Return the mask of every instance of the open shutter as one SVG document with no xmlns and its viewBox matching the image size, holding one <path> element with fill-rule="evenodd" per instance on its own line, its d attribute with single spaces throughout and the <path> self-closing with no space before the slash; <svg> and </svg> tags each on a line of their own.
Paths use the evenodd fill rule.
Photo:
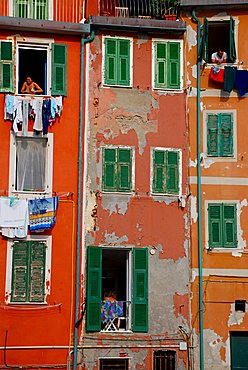
<svg viewBox="0 0 248 370">
<path fill-rule="evenodd" d="M 30 253 L 31 257 L 30 262 L 30 302 L 44 302 L 45 290 L 45 272 L 46 250 L 46 244 L 43 242 L 36 242 L 32 241 L 30 244 Z"/>
<path fill-rule="evenodd" d="M 3 92 L 13 92 L 13 47 L 12 42 L 8 41 L 1 41 L 0 44 L 0 91 Z"/>
<path fill-rule="evenodd" d="M 116 85 L 117 83 L 117 40 L 115 39 L 105 39 L 105 83 L 111 85 Z"/>
<path fill-rule="evenodd" d="M 130 84 L 130 40 L 120 40 L 122 39 L 118 40 L 118 66 L 117 64 L 118 71 L 117 76 L 118 74 L 117 83 L 117 84 L 127 86 L 131 85 Z"/>
<path fill-rule="evenodd" d="M 166 177 L 166 193 L 171 194 L 178 194 L 179 192 L 179 152 L 177 151 L 167 151 L 167 163 L 166 168 L 167 166 Z"/>
<path fill-rule="evenodd" d="M 14 302 L 28 302 L 29 275 L 28 267 L 29 265 L 29 247 L 28 242 L 15 242 L 13 246 L 13 251 L 12 274 L 12 278 L 11 301 Z"/>
<path fill-rule="evenodd" d="M 61 95 L 66 96 L 67 94 L 67 45 L 61 44 L 53 44 L 52 47 L 52 95 Z"/>
<path fill-rule="evenodd" d="M 208 62 L 209 58 L 208 53 L 208 21 L 206 17 L 204 17 L 203 27 L 202 31 L 202 35 L 200 44 L 199 49 L 199 56 L 198 54 L 199 60 L 203 60 L 206 62 Z"/>
<path fill-rule="evenodd" d="M 221 247 L 223 246 L 222 227 L 221 223 L 222 215 L 222 204 L 209 204 L 208 207 L 208 218 L 209 238 L 209 247 Z"/>
<path fill-rule="evenodd" d="M 131 157 L 131 149 L 118 149 L 118 178 L 119 176 L 118 183 L 118 190 L 123 191 L 131 191 L 132 168 Z"/>
<path fill-rule="evenodd" d="M 103 190 L 108 191 L 116 191 L 117 187 L 117 174 L 116 176 L 117 168 L 117 158 L 116 160 L 117 154 L 117 149 L 103 148 L 103 171 L 102 184 Z"/>
<path fill-rule="evenodd" d="M 228 156 L 233 156 L 233 125 L 232 114 L 220 114 L 220 148 L 221 152 L 220 155 L 225 157 Z"/>
<path fill-rule="evenodd" d="M 86 316 L 86 325 L 87 331 L 101 331 L 101 309 L 102 287 L 102 250 L 100 247 L 90 246 L 88 248 L 88 254 L 87 287 L 87 298 L 86 303 L 87 301 Z"/>
<path fill-rule="evenodd" d="M 133 295 L 132 318 L 133 319 L 132 326 L 132 330 L 135 332 L 148 332 L 148 248 L 135 248 L 133 251 Z"/>
<path fill-rule="evenodd" d="M 167 87 L 173 89 L 179 89 L 180 87 L 180 43 L 178 42 L 169 42 L 168 45 L 168 72 L 167 76 L 168 78 Z"/>
<path fill-rule="evenodd" d="M 230 62 L 234 63 L 236 60 L 236 55 L 235 38 L 234 30 L 235 24 L 234 20 L 231 16 L 230 18 L 230 38 L 229 53 L 228 57 L 230 61 Z"/>
<path fill-rule="evenodd" d="M 207 119 L 207 142 L 208 156 L 218 156 L 219 152 L 218 133 L 218 127 L 219 129 L 218 122 L 218 115 L 216 114 L 208 114 Z"/>
<path fill-rule="evenodd" d="M 224 224 L 223 227 L 223 231 L 224 247 L 236 247 L 237 245 L 237 232 L 236 211 L 236 204 L 224 204 L 223 207 L 223 216 L 224 214 L 223 220 Z"/>
<path fill-rule="evenodd" d="M 158 193 L 164 193 L 165 191 L 165 182 L 166 172 L 165 174 L 166 169 L 165 160 L 166 156 L 166 152 L 164 151 L 155 150 L 154 152 L 153 165 L 153 192 Z"/>
<path fill-rule="evenodd" d="M 166 81 L 167 69 L 166 58 L 167 50 L 166 43 L 162 43 L 156 42 L 155 47 L 155 87 L 159 87 L 164 88 L 166 87 Z"/>
</svg>

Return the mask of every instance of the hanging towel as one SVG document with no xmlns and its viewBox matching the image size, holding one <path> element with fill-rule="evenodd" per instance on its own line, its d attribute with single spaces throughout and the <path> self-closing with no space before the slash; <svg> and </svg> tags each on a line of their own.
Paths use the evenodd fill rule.
<svg viewBox="0 0 248 370">
<path fill-rule="evenodd" d="M 26 218 L 27 208 L 28 204 L 26 200 L 23 200 L 12 197 L 0 197 L 0 227 L 4 228 L 13 227 L 24 227 L 26 223 Z"/>
<path fill-rule="evenodd" d="M 49 121 L 51 114 L 51 100 L 49 99 L 45 99 L 43 102 L 42 111 L 43 129 L 43 133 L 45 136 L 48 132 Z"/>
<path fill-rule="evenodd" d="M 48 198 L 29 200 L 29 217 L 30 231 L 33 232 L 38 232 L 49 229 L 53 227 L 56 221 L 56 212 L 58 205 L 58 197 L 50 197 L 52 198 Z"/>
<path fill-rule="evenodd" d="M 35 116 L 35 120 L 34 124 L 33 129 L 37 131 L 41 131 L 43 130 L 42 117 L 42 112 L 43 98 L 37 98 L 37 97 L 32 100 L 32 105 L 34 112 Z"/>
<path fill-rule="evenodd" d="M 26 211 L 25 222 L 23 226 L 15 227 L 5 227 L 1 228 L 2 235 L 7 237 L 10 238 L 24 238 L 27 236 L 28 230 L 28 218 L 29 220 L 28 213 L 28 207 L 25 208 L 27 208 Z"/>
<path fill-rule="evenodd" d="M 17 98 L 19 97 L 14 97 L 14 112 L 15 110 L 14 116 L 13 129 L 16 134 L 18 131 L 18 124 L 22 123 L 23 121 L 22 104 L 22 99 Z"/>
<path fill-rule="evenodd" d="M 226 66 L 224 72 L 224 91 L 231 92 L 234 86 L 235 79 L 237 70 L 237 67 L 230 66 Z"/>
<path fill-rule="evenodd" d="M 56 111 L 57 110 L 56 105 L 56 100 L 53 96 L 51 99 L 51 118 L 54 119 L 55 119 Z"/>
<path fill-rule="evenodd" d="M 237 89 L 240 96 L 244 96 L 248 91 L 248 71 L 244 70 L 237 70 L 236 75 L 235 82 L 235 86 Z"/>
<path fill-rule="evenodd" d="M 22 134 L 23 136 L 27 136 L 28 134 L 28 124 L 29 108 L 29 102 L 28 100 L 24 100 L 23 103 L 23 117 L 22 130 Z"/>
<path fill-rule="evenodd" d="M 15 108 L 14 103 L 14 96 L 12 95 L 6 95 L 5 100 L 4 115 L 4 119 L 7 120 L 13 120 L 14 118 L 14 112 Z"/>
<path fill-rule="evenodd" d="M 216 82 L 220 82 L 223 83 L 224 81 L 224 69 L 216 68 L 217 67 L 212 67 L 210 71 L 210 79 Z"/>
<path fill-rule="evenodd" d="M 60 116 L 63 108 L 62 100 L 62 96 L 59 96 L 55 98 L 56 100 L 56 111 L 58 115 L 59 116 Z"/>
</svg>

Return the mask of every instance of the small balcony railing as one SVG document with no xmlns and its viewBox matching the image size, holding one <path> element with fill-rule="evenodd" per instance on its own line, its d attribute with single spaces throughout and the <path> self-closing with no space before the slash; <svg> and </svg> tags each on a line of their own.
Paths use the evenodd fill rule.
<svg viewBox="0 0 248 370">
<path fill-rule="evenodd" d="M 178 6 L 175 4 L 178 2 L 171 0 L 100 0 L 100 16 L 124 17 L 147 18 L 151 18 L 164 19 L 167 15 L 177 14 L 177 10 Z"/>
<path fill-rule="evenodd" d="M 104 300 L 102 302 L 101 313 L 102 331 L 107 332 L 115 332 L 126 331 L 130 329 L 130 319 L 131 303 L 130 301 Z"/>
</svg>

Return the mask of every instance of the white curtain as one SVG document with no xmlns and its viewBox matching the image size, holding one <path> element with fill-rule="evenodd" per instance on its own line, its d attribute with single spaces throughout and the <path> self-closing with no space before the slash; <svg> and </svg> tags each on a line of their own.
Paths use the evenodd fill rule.
<svg viewBox="0 0 248 370">
<path fill-rule="evenodd" d="M 39 138 L 17 138 L 16 143 L 16 190 L 21 191 L 45 191 L 45 174 L 46 162 L 47 140 Z"/>
</svg>

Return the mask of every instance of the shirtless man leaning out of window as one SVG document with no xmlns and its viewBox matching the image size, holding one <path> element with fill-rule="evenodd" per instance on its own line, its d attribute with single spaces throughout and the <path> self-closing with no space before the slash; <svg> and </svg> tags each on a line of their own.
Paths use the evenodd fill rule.
<svg viewBox="0 0 248 370">
<path fill-rule="evenodd" d="M 38 84 L 34 82 L 30 76 L 28 76 L 21 89 L 21 93 L 31 94 L 42 93 L 43 91 Z"/>
</svg>

